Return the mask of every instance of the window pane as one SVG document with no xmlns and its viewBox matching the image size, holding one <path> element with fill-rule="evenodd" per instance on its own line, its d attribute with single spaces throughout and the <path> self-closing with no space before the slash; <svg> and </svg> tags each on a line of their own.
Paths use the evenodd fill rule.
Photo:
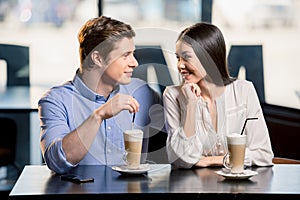
<svg viewBox="0 0 300 200">
<path fill-rule="evenodd" d="M 179 79 L 178 72 L 176 67 L 175 44 L 180 31 L 184 28 L 198 21 L 201 21 L 201 0 L 103 0 L 103 14 L 128 23 L 134 28 L 136 32 L 135 43 L 138 45 L 152 45 L 156 46 L 159 45 L 162 49 L 174 83 L 178 83 Z M 156 77 L 149 77 L 155 81 Z"/>
<path fill-rule="evenodd" d="M 76 69 L 79 65 L 77 34 L 80 27 L 87 19 L 98 16 L 98 7 L 97 9 L 98 0 L 13 0 L 0 0 L 0 42 L 3 43 L 25 45 L 30 47 L 30 80 L 32 85 L 47 85 L 60 84 L 73 77 Z"/>
<path fill-rule="evenodd" d="M 300 73 L 299 63 L 296 52 L 300 52 L 299 28 L 300 10 L 300 1 L 294 0 L 213 0 L 212 22 L 220 27 L 225 37 L 229 49 L 232 44 L 263 44 L 265 96 L 267 103 L 291 107 L 300 109 L 300 81 L 298 77 Z M 79 65 L 77 34 L 80 27 L 87 19 L 98 16 L 97 4 L 99 0 L 54 0 L 50 1 L 44 0 L 0 0 L 0 42 L 25 45 L 30 46 L 30 74 L 31 84 L 50 85 L 59 84 L 69 79 L 73 78 L 75 70 Z M 103 14 L 130 23 L 137 32 L 136 43 L 143 45 L 161 45 L 166 56 L 168 66 L 171 70 L 174 82 L 178 82 L 178 76 L 176 66 L 176 59 L 174 55 L 176 38 L 181 30 L 185 27 L 201 20 L 201 0 L 103 0 Z"/>
<path fill-rule="evenodd" d="M 167 28 L 173 28 L 178 26 L 183 27 L 197 21 L 201 21 L 201 0 L 103 0 L 103 15 L 111 16 L 118 19 L 129 23 L 135 27 L 147 27 L 151 26 Z"/>
<path fill-rule="evenodd" d="M 263 44 L 263 55 L 265 92 L 266 102 L 272 104 L 296 108 L 300 109 L 300 97 L 296 95 L 300 88 L 300 81 L 299 77 L 300 71 L 300 60 L 298 58 L 300 50 L 300 42 L 299 38 L 300 32 L 299 22 L 300 16 L 300 1 L 296 0 L 246 0 L 242 1 L 236 0 L 213 0 L 212 22 L 220 27 L 229 46 L 237 44 Z"/>
</svg>

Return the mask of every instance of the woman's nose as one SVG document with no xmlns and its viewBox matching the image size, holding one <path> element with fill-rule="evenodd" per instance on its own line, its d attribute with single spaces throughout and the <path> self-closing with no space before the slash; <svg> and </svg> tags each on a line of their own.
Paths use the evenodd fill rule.
<svg viewBox="0 0 300 200">
<path fill-rule="evenodd" d="M 185 67 L 185 66 L 184 62 L 180 61 L 178 61 L 177 65 L 178 69 L 184 69 Z"/>
</svg>

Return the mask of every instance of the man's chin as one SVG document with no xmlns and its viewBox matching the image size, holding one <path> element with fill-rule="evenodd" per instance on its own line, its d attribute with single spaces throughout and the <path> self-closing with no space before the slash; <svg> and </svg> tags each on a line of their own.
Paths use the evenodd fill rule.
<svg viewBox="0 0 300 200">
<path fill-rule="evenodd" d="M 131 82 L 131 78 L 126 78 L 126 80 L 124 79 L 125 80 L 120 80 L 119 83 L 121 85 L 126 85 L 130 83 Z"/>
</svg>

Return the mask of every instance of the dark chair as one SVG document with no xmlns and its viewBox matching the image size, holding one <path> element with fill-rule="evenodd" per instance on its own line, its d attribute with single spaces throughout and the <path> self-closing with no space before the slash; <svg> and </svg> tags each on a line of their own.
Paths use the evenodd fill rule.
<svg viewBox="0 0 300 200">
<path fill-rule="evenodd" d="M 163 132 L 165 131 L 160 131 L 156 129 L 152 128 L 150 128 L 149 132 L 148 149 L 147 155 L 147 159 L 151 164 L 151 162 L 159 164 L 167 164 L 169 163 L 166 150 L 167 133 Z"/>
<path fill-rule="evenodd" d="M 280 157 L 292 159 L 300 160 L 299 142 L 300 140 L 300 110 L 298 109 L 285 107 L 274 105 L 267 104 L 263 104 L 262 107 L 264 115 L 269 132 L 271 142 L 273 150 L 275 157 Z"/>
<path fill-rule="evenodd" d="M 166 86 L 172 85 L 174 84 L 166 62 L 166 60 L 162 50 L 160 46 L 150 46 L 136 45 L 135 56 L 139 64 L 139 66 L 135 69 L 133 73 L 133 77 L 139 78 L 145 81 L 152 87 L 156 90 L 158 87 L 158 94 L 162 95 Z M 168 163 L 165 144 L 166 146 L 167 133 L 150 127 L 149 133 L 148 148 L 148 153 L 147 160 L 151 162 L 160 163 Z M 155 83 L 149 81 L 148 76 L 156 76 L 157 82 Z M 151 67 L 154 67 L 155 74 L 149 74 L 147 70 Z"/>
<path fill-rule="evenodd" d="M 237 76 L 241 67 L 244 66 L 246 73 L 246 79 L 252 81 L 254 85 L 258 95 L 262 108 L 265 118 L 268 129 L 273 150 L 275 157 L 281 157 L 283 158 L 300 160 L 300 153 L 299 148 L 298 141 L 300 141 L 300 110 L 291 108 L 274 105 L 269 104 L 265 102 L 264 81 L 263 58 L 263 49 L 262 45 L 232 45 L 228 57 L 228 65 L 231 76 Z"/>
<path fill-rule="evenodd" d="M 18 167 L 15 163 L 16 153 L 16 145 L 17 129 L 17 125 L 15 121 L 13 119 L 4 117 L 0 117 L 1 136 L 0 145 L 0 167 L 4 166 L 8 166 L 10 165 L 12 166 L 19 171 Z"/>
<path fill-rule="evenodd" d="M 20 86 L 30 86 L 29 69 L 29 59 L 30 61 L 29 47 L 27 46 L 12 44 L 0 44 L 0 60 L 6 61 L 6 66 L 7 76 L 6 85 L 7 87 Z M 30 114 L 28 113 L 17 112 L 13 109 L 11 110 L 7 109 L 2 114 L 1 112 L 0 121 L 1 124 L 6 124 L 8 118 L 13 119 L 17 123 L 17 127 L 19 127 L 17 136 L 18 140 L 17 141 L 23 140 L 22 143 L 28 143 L 27 138 L 23 138 L 23 135 L 29 134 L 29 129 L 30 123 L 29 125 Z M 27 149 L 20 149 L 23 147 L 18 146 L 17 151 L 16 160 L 20 160 L 19 157 L 23 160 L 23 152 L 27 151 Z M 13 135 L 13 129 L 8 128 L 4 135 Z"/>
<path fill-rule="evenodd" d="M 15 183 L 21 172 L 20 168 L 15 164 L 16 152 L 16 144 L 17 126 L 16 122 L 13 119 L 4 117 L 0 117 L 1 136 L 0 145 L 0 166 L 1 168 L 5 167 L 6 168 L 6 172 L 5 176 L 1 177 L 0 182 L 0 196 L 1 198 L 5 197 L 7 199 L 9 193 L 13 187 Z"/>
<path fill-rule="evenodd" d="M 228 59 L 228 65 L 230 73 L 231 76 L 236 77 L 238 76 L 239 71 L 241 67 L 244 67 L 246 72 L 246 80 L 252 81 L 257 92 L 259 99 L 261 103 L 265 103 L 264 77 L 263 62 L 263 49 L 262 45 L 232 45 L 229 52 Z"/>
<path fill-rule="evenodd" d="M 29 75 L 29 47 L 25 46 L 9 44 L 0 44 L 0 60 L 4 60 L 6 62 L 7 68 L 7 86 L 26 86 L 30 84 Z"/>
<path fill-rule="evenodd" d="M 166 86 L 173 85 L 173 81 L 170 74 L 164 55 L 162 50 L 160 46 L 149 46 L 137 45 L 136 48 L 135 52 L 135 56 L 139 64 L 139 66 L 135 69 L 133 73 L 133 77 L 136 77 L 148 82 L 149 85 L 152 86 L 155 84 L 159 87 L 159 93 L 162 94 Z M 157 79 L 157 83 L 153 83 L 149 82 L 148 77 L 148 71 L 149 67 L 153 67 L 155 71 L 155 76 L 156 76 Z"/>
<path fill-rule="evenodd" d="M 16 157 L 17 127 L 16 120 L 14 120 L 15 116 L 11 117 L 5 113 L 1 114 L 0 121 L 1 132 L 0 149 L 0 167 L 6 167 L 6 176 L 1 178 L 0 185 L 0 198 L 2 199 L 7 198 L 9 193 L 13 187 L 21 171 L 21 167 L 16 166 Z M 0 44 L 0 60 L 4 60 L 6 64 L 6 69 L 7 73 L 6 77 L 6 86 L 30 86 L 29 71 L 29 47 L 20 45 L 6 44 Z M 18 123 L 27 125 L 26 121 L 22 120 Z M 29 115 L 25 117 L 29 117 Z"/>
</svg>

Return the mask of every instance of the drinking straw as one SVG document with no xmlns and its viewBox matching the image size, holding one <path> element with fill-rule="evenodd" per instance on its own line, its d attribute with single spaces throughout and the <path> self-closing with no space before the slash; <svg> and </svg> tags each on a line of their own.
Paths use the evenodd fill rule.
<svg viewBox="0 0 300 200">
<path fill-rule="evenodd" d="M 134 129 L 134 123 L 135 117 L 135 113 L 133 113 L 132 124 L 132 129 Z"/>
<path fill-rule="evenodd" d="M 242 135 L 245 128 L 246 124 L 248 120 L 257 120 L 259 118 L 255 117 L 257 118 L 247 118 L 244 123 L 241 133 L 241 135 Z"/>
<path fill-rule="evenodd" d="M 135 115 L 136 113 L 134 111 L 132 121 L 132 129 L 134 129 L 134 125 Z M 133 96 L 133 98 L 134 98 L 134 97 Z"/>
</svg>

